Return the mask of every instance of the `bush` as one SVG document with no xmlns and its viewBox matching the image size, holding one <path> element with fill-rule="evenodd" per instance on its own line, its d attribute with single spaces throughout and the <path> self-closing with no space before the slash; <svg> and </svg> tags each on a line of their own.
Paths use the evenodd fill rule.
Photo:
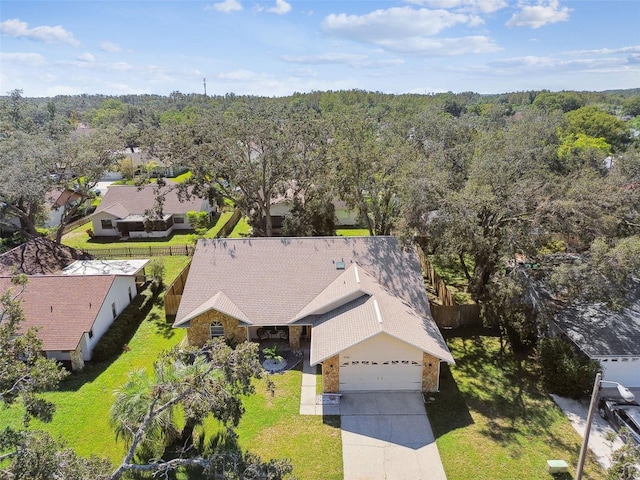
<svg viewBox="0 0 640 480">
<path fill-rule="evenodd" d="M 104 361 L 120 354 L 127 349 L 128 343 L 138 327 L 141 321 L 146 317 L 153 305 L 155 296 L 150 289 L 145 289 L 136 296 L 127 307 L 115 320 L 100 340 L 94 349 L 92 359 L 94 361 Z"/>
<path fill-rule="evenodd" d="M 600 369 L 599 363 L 583 355 L 578 355 L 569 343 L 558 337 L 543 338 L 539 344 L 539 360 L 542 370 L 545 387 L 548 391 L 565 397 L 578 398 L 587 396 L 591 393 L 595 376 Z"/>
</svg>

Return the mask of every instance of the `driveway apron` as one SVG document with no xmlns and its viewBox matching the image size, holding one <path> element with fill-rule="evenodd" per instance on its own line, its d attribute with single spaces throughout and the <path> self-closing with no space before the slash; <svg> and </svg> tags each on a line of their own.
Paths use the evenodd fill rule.
<svg viewBox="0 0 640 480">
<path fill-rule="evenodd" d="M 342 396 L 340 403 L 344 474 L 344 480 L 447 480 L 444 471 L 431 427 L 426 413 L 421 393 L 413 392 L 370 392 L 366 393 L 347 393 Z"/>
</svg>

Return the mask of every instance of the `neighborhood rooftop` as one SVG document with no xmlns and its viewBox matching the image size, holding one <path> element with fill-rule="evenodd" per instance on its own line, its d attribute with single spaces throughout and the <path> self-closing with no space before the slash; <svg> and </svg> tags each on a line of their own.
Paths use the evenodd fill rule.
<svg viewBox="0 0 640 480">
<path fill-rule="evenodd" d="M 63 269 L 61 273 L 65 275 L 132 275 L 137 273 L 143 269 L 150 260 L 139 260 L 132 259 L 128 260 L 79 260 L 74 262 L 70 265 Z"/>
<path fill-rule="evenodd" d="M 58 274 L 67 266 L 76 260 L 89 260 L 93 258 L 91 255 L 64 245 L 57 244 L 43 237 L 37 237 L 1 255 L 0 256 L 0 276 L 9 276 L 16 272 L 31 275 L 45 275 Z"/>
</svg>

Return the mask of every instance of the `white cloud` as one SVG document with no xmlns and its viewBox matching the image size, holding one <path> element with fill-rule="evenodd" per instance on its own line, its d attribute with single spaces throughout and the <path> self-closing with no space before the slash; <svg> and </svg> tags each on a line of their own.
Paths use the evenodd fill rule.
<svg viewBox="0 0 640 480">
<path fill-rule="evenodd" d="M 239 0 L 224 0 L 224 1 L 216 3 L 211 7 L 207 7 L 204 9 L 209 10 L 213 9 L 225 13 L 243 10 L 243 7 Z"/>
<path fill-rule="evenodd" d="M 558 0 L 550 0 L 546 2 L 542 1 L 536 5 L 529 5 L 521 3 L 519 6 L 521 10 L 513 15 L 510 20 L 506 22 L 506 27 L 530 27 L 536 29 L 547 24 L 555 23 L 568 20 L 571 9 L 567 7 L 560 7 Z"/>
<path fill-rule="evenodd" d="M 77 60 L 83 62 L 91 63 L 95 62 L 95 58 L 91 53 L 87 52 L 76 57 Z"/>
<path fill-rule="evenodd" d="M 407 3 L 417 5 L 424 5 L 432 8 L 453 9 L 464 11 L 478 12 L 487 14 L 492 13 L 508 6 L 507 0 L 403 0 Z"/>
<path fill-rule="evenodd" d="M 436 56 L 453 56 L 469 54 L 480 54 L 496 52 L 502 50 L 491 38 L 484 36 L 470 36 L 468 37 L 446 38 L 436 38 L 414 37 L 397 41 L 383 41 L 379 43 L 387 50 L 399 53 Z"/>
<path fill-rule="evenodd" d="M 122 51 L 122 47 L 118 44 L 113 42 L 107 41 L 102 41 L 100 44 L 100 49 L 104 51 L 110 53 L 117 53 Z"/>
<path fill-rule="evenodd" d="M 406 38 L 417 36 L 429 36 L 434 35 L 447 28 L 460 24 L 469 23 L 472 19 L 466 15 L 448 12 L 444 10 L 417 9 L 409 7 L 396 7 L 385 10 L 377 10 L 364 15 L 329 14 L 322 23 L 323 30 L 334 35 L 366 42 L 378 43 L 381 39 Z"/>
<path fill-rule="evenodd" d="M 274 14 L 283 15 L 291 11 L 291 5 L 284 0 L 276 0 L 276 5 L 273 7 L 267 9 L 267 12 L 274 13 Z"/>
<path fill-rule="evenodd" d="M 41 55 L 36 53 L 8 53 L 0 52 L 0 60 L 4 63 L 12 63 L 24 65 L 32 67 L 37 67 L 46 64 L 45 58 Z"/>
<path fill-rule="evenodd" d="M 343 53 L 325 53 L 325 54 L 294 56 L 286 55 L 281 57 L 284 62 L 306 64 L 352 64 L 355 62 L 362 61 L 368 58 L 364 55 L 362 55 Z"/>
<path fill-rule="evenodd" d="M 640 45 L 631 46 L 612 49 L 608 48 L 587 50 L 582 50 L 562 52 L 566 55 L 607 55 L 621 53 L 640 53 Z"/>
<path fill-rule="evenodd" d="M 26 38 L 35 41 L 47 43 L 62 43 L 76 46 L 81 43 L 74 38 L 72 33 L 67 31 L 61 26 L 41 26 L 30 29 L 27 23 L 17 19 L 11 19 L 0 23 L 0 33 L 15 38 Z"/>
</svg>

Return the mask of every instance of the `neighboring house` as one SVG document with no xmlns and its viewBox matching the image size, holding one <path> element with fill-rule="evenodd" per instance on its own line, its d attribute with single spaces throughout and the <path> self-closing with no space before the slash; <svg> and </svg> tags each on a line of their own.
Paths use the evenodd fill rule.
<svg viewBox="0 0 640 480">
<path fill-rule="evenodd" d="M 46 204 L 49 208 L 48 216 L 44 222 L 44 227 L 49 228 L 58 227 L 60 224 L 65 205 L 69 205 L 71 207 L 76 203 L 82 201 L 82 196 L 76 192 L 70 189 L 62 189 L 60 190 L 53 190 L 47 195 Z M 91 205 L 91 199 L 85 199 L 84 202 L 87 208 Z"/>
<path fill-rule="evenodd" d="M 43 350 L 48 358 L 70 363 L 73 370 L 83 369 L 85 361 L 91 360 L 93 349 L 108 328 L 136 294 L 135 277 L 128 275 L 45 275 L 41 276 L 30 276 L 25 289 L 19 297 L 26 318 L 20 325 L 21 332 L 33 326 L 38 329 L 38 336 L 43 344 Z M 0 277 L 0 292 L 6 292 L 11 286 L 10 277 Z"/>
<path fill-rule="evenodd" d="M 11 285 L 11 274 L 22 273 L 29 276 L 26 289 L 20 296 L 26 319 L 20 328 L 38 327 L 38 337 L 43 341 L 43 348 L 47 357 L 70 363 L 73 369 L 81 369 L 92 356 L 93 348 L 115 319 L 138 293 L 137 286 L 144 282 L 144 268 L 149 260 L 95 260 L 88 254 L 66 246 L 57 244 L 43 237 L 39 237 L 0 255 L 0 294 L 5 292 Z"/>
<path fill-rule="evenodd" d="M 129 168 L 134 175 L 145 173 L 149 173 L 153 176 L 174 177 L 186 172 L 189 168 L 182 166 L 166 165 L 158 157 L 150 157 L 142 150 L 138 147 L 130 147 L 116 153 L 123 159 L 119 162 L 119 166 L 124 162 L 130 162 Z M 123 178 L 122 171 L 112 171 L 105 174 L 104 180 L 115 180 Z"/>
<path fill-rule="evenodd" d="M 394 237 L 370 237 L 267 238 L 199 240 L 190 268 L 174 324 L 177 328 L 186 328 L 190 345 L 201 345 L 213 337 L 223 336 L 232 341 L 256 341 L 267 338 L 287 338 L 291 349 L 300 350 L 302 342 L 309 341 L 311 365 L 322 365 L 323 391 L 328 393 L 368 390 L 438 391 L 440 362 L 455 363 L 431 315 L 417 253 L 403 251 Z"/>
<path fill-rule="evenodd" d="M 23 273 L 27 275 L 52 275 L 61 273 L 63 269 L 76 260 L 92 260 L 92 256 L 79 250 L 63 245 L 55 243 L 44 237 L 37 237 L 0 255 L 0 276 L 9 276 L 15 273 Z"/>
<path fill-rule="evenodd" d="M 270 212 L 273 228 L 278 229 L 282 228 L 285 216 L 289 215 L 293 206 L 292 191 L 290 190 L 284 195 L 279 195 L 271 200 Z M 334 223 L 336 227 L 353 227 L 360 224 L 357 211 L 349 208 L 343 200 L 333 199 L 334 211 Z"/>
<path fill-rule="evenodd" d="M 154 210 L 156 200 L 156 185 L 147 185 L 141 189 L 135 186 L 117 185 L 111 185 L 103 197 L 100 204 L 91 216 L 94 235 L 100 237 L 129 238 L 161 238 L 166 237 L 176 230 L 193 230 L 186 214 L 191 211 L 206 212 L 211 216 L 215 211 L 215 207 L 210 205 L 207 199 L 193 197 L 189 200 L 180 201 L 176 190 L 170 187 L 164 187 L 160 189 L 160 193 L 164 193 L 163 215 L 161 219 L 148 222 L 146 212 Z"/>
<path fill-rule="evenodd" d="M 570 340 L 585 354 L 591 358 L 600 362 L 605 380 L 616 381 L 628 387 L 640 387 L 640 285 L 636 285 L 635 293 L 632 297 L 630 304 L 620 311 L 612 311 L 603 304 L 582 304 L 564 309 L 557 313 L 554 319 L 554 326 L 562 335 Z"/>
</svg>

